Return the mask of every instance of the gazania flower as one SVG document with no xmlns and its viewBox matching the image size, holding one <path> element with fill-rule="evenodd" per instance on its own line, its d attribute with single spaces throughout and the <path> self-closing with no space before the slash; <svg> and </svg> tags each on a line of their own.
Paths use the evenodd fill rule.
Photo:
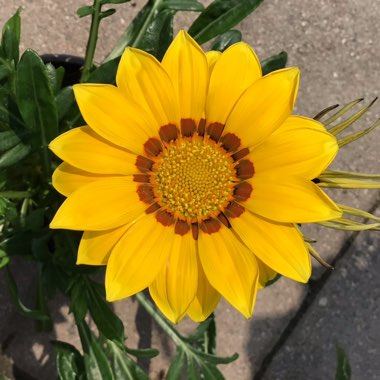
<svg viewBox="0 0 380 380">
<path fill-rule="evenodd" d="M 176 322 L 187 314 L 196 321 L 202 321 L 214 310 L 221 296 L 248 318 L 252 315 L 257 289 L 278 273 L 298 281 L 307 282 L 311 271 L 310 258 L 302 236 L 295 224 L 323 221 L 341 217 L 340 209 L 312 182 L 329 164 L 339 150 L 336 141 L 319 122 L 291 114 L 297 93 L 300 70 L 292 68 L 277 71 L 263 77 L 259 62 L 253 50 L 246 43 L 237 43 L 222 53 L 212 52 L 205 54 L 193 39 L 183 31 L 178 34 L 160 64 L 152 55 L 128 47 L 122 57 L 117 74 L 117 85 L 81 84 L 73 87 L 82 114 L 88 125 L 68 131 L 53 141 L 49 147 L 64 161 L 56 170 L 53 177 L 54 187 L 67 197 L 52 221 L 51 227 L 84 231 L 78 254 L 77 264 L 106 265 L 106 291 L 108 300 L 113 301 L 130 296 L 148 287 L 154 301 L 167 318 Z"/>
</svg>

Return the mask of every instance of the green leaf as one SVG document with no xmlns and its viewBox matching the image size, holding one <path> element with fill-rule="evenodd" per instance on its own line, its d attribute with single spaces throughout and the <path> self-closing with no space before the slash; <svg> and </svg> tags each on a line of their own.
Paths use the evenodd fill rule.
<svg viewBox="0 0 380 380">
<path fill-rule="evenodd" d="M 155 357 L 159 355 L 159 351 L 156 349 L 151 348 L 141 349 L 133 349 L 126 347 L 125 346 L 125 351 L 129 354 L 134 356 L 138 358 L 151 358 Z"/>
<path fill-rule="evenodd" d="M 17 68 L 16 89 L 16 98 L 19 109 L 25 123 L 30 129 L 40 135 L 40 143 L 43 148 L 47 148 L 48 143 L 56 137 L 58 133 L 58 126 L 56 105 L 46 68 L 40 57 L 33 50 L 26 50 L 21 58 Z"/>
<path fill-rule="evenodd" d="M 163 4 L 162 2 L 162 7 L 164 7 L 168 9 L 179 11 L 195 11 L 199 12 L 204 10 L 204 5 L 195 0 L 164 0 Z"/>
<path fill-rule="evenodd" d="M 0 169 L 3 169 L 11 166 L 17 163 L 22 159 L 28 155 L 31 150 L 31 147 L 20 142 L 16 145 L 4 153 L 0 156 Z"/>
<path fill-rule="evenodd" d="M 101 65 L 97 68 L 90 74 L 88 82 L 91 83 L 101 83 L 114 84 L 116 81 L 116 75 L 118 67 L 120 61 L 120 57 L 118 57 L 109 61 L 108 61 Z"/>
<path fill-rule="evenodd" d="M 116 9 L 114 9 L 112 8 L 100 13 L 100 18 L 102 18 L 102 19 L 110 16 L 116 13 Z"/>
<path fill-rule="evenodd" d="M 336 348 L 337 366 L 335 380 L 350 380 L 351 378 L 351 369 L 348 356 L 347 355 L 343 349 L 337 344 L 336 343 Z"/>
<path fill-rule="evenodd" d="M 212 45 L 210 50 L 214 50 L 223 52 L 225 50 L 230 46 L 242 40 L 242 35 L 240 31 L 236 30 L 230 30 L 218 36 L 214 41 Z"/>
<path fill-rule="evenodd" d="M 278 54 L 270 57 L 266 59 L 261 63 L 263 75 L 265 75 L 273 71 L 281 69 L 285 67 L 287 62 L 287 57 L 288 59 L 287 52 L 283 51 Z"/>
<path fill-rule="evenodd" d="M 185 365 L 186 356 L 185 355 L 184 351 L 179 347 L 177 347 L 177 352 L 175 357 L 171 363 L 168 372 L 166 376 L 166 380 L 177 380 L 181 378 L 182 371 Z"/>
<path fill-rule="evenodd" d="M 213 355 L 208 354 L 203 352 L 197 351 L 197 355 L 206 361 L 213 364 L 228 364 L 238 359 L 239 355 L 236 353 L 229 357 L 220 357 Z"/>
<path fill-rule="evenodd" d="M 21 142 L 20 138 L 17 135 L 17 134 L 10 130 L 11 131 L 8 131 L 0 132 L 0 153 L 4 152 L 12 148 Z"/>
<path fill-rule="evenodd" d="M 70 312 L 74 313 L 77 319 L 82 320 L 85 318 L 88 309 L 87 294 L 86 287 L 82 277 L 78 275 L 78 277 L 74 279 L 71 287 L 70 288 Z"/>
<path fill-rule="evenodd" d="M 11 272 L 8 267 L 4 268 L 10 297 L 16 308 L 20 314 L 26 317 L 39 320 L 49 320 L 49 317 L 43 313 L 39 310 L 30 309 L 24 305 L 20 299 L 16 282 Z"/>
<path fill-rule="evenodd" d="M 60 89 L 61 88 L 64 75 L 65 71 L 63 67 L 60 67 L 56 69 L 51 63 L 47 63 L 46 65 L 46 69 L 47 73 L 50 83 L 50 85 L 52 89 L 54 94 L 56 95 Z"/>
<path fill-rule="evenodd" d="M 9 262 L 10 260 L 5 251 L 4 250 L 0 248 L 0 269 L 5 267 Z M 1 203 L 1 198 L 0 201 Z"/>
<path fill-rule="evenodd" d="M 84 367 L 83 358 L 77 349 L 73 346 L 67 343 L 59 341 L 50 341 L 56 353 L 56 357 L 57 373 L 60 380 L 75 380 L 84 379 L 84 372 L 83 374 Z"/>
<path fill-rule="evenodd" d="M 89 309 L 91 315 L 100 332 L 107 338 L 111 340 L 117 340 L 123 342 L 125 338 L 124 335 L 124 327 L 122 322 L 111 309 L 104 299 L 102 295 L 97 292 L 95 287 L 92 286 L 91 282 L 88 281 L 86 287 L 87 285 L 87 302 Z"/>
<path fill-rule="evenodd" d="M 119 4 L 128 2 L 131 0 L 102 0 L 101 3 L 102 4 Z"/>
<path fill-rule="evenodd" d="M 200 45 L 219 35 L 227 31 L 237 24 L 257 8 L 263 0 L 215 0 L 204 10 L 189 28 L 189 33 Z"/>
<path fill-rule="evenodd" d="M 204 377 L 204 379 L 211 380 L 225 380 L 224 376 L 222 374 L 217 368 L 215 365 L 207 364 L 203 363 L 201 367 L 201 371 Z"/>
<path fill-rule="evenodd" d="M 200 378 L 196 365 L 192 357 L 188 357 L 187 366 L 187 380 L 199 380 Z M 209 380 L 208 378 L 207 380 Z"/>
<path fill-rule="evenodd" d="M 20 16 L 21 8 L 18 8 L 15 14 L 4 24 L 3 29 L 3 33 L 8 28 L 10 28 L 14 33 L 17 39 L 18 43 L 20 42 L 21 28 L 21 20 Z"/>
<path fill-rule="evenodd" d="M 265 287 L 271 286 L 272 285 L 276 282 L 282 277 L 281 275 L 277 273 L 275 277 L 272 279 L 266 282 Z"/>
<path fill-rule="evenodd" d="M 112 368 L 116 379 L 131 380 L 149 380 L 149 378 L 135 362 L 129 358 L 120 342 L 110 341 L 110 339 L 107 343 L 108 351 L 111 358 Z"/>
<path fill-rule="evenodd" d="M 94 13 L 94 9 L 93 6 L 83 6 L 79 8 L 78 8 L 76 12 L 77 14 L 80 18 L 90 15 Z"/>
<path fill-rule="evenodd" d="M 1 44 L 2 50 L 5 57 L 8 61 L 12 62 L 13 60 L 14 64 L 18 64 L 19 56 L 19 45 L 15 31 L 8 24 L 3 31 L 2 39 Z"/>
</svg>

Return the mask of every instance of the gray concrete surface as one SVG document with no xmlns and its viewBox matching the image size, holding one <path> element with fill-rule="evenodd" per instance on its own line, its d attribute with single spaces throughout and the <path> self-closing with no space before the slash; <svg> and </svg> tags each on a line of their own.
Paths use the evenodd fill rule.
<svg viewBox="0 0 380 380">
<path fill-rule="evenodd" d="M 380 245 L 379 233 L 363 233 L 350 244 L 346 244 L 351 234 L 313 228 L 308 228 L 308 234 L 318 239 L 317 248 L 324 258 L 331 261 L 340 251 L 340 259 L 335 270 L 327 280 L 320 282 L 321 289 L 316 297 L 310 298 L 309 286 L 282 279 L 273 286 L 260 292 L 253 319 L 247 321 L 224 302 L 219 306 L 216 313 L 218 326 L 218 352 L 224 355 L 239 352 L 239 360 L 223 369 L 226 378 L 233 380 L 263 379 L 270 380 L 333 379 L 335 367 L 334 342 L 339 341 L 349 354 L 353 371 L 353 379 L 364 380 L 380 379 L 380 338 L 378 332 L 378 321 L 380 313 L 378 281 Z M 369 100 L 380 94 L 380 31 L 377 25 L 380 15 L 380 3 L 370 0 L 265 0 L 256 12 L 239 25 L 245 40 L 254 46 L 261 60 L 284 49 L 289 53 L 289 65 L 301 67 L 301 82 L 296 113 L 312 116 L 328 105 L 345 102 L 364 96 Z M 51 305 L 56 324 L 53 333 L 34 333 L 32 322 L 22 318 L 8 305 L 6 293 L 0 291 L 0 339 L 4 344 L 1 362 L 13 363 L 24 372 L 17 379 L 25 379 L 27 374 L 39 380 L 54 380 L 54 356 L 49 345 L 49 339 L 60 339 L 79 346 L 79 341 L 64 299 L 55 300 Z M 62 53 L 83 55 L 87 36 L 88 20 L 75 17 L 75 9 L 89 1 L 70 0 L 63 2 L 51 0 L 0 0 L 0 26 L 20 5 L 24 6 L 22 32 L 23 48 L 31 47 L 41 53 Z M 125 323 L 129 346 L 153 345 L 161 348 L 162 355 L 151 362 L 149 367 L 152 380 L 163 377 L 174 349 L 157 327 L 149 321 L 135 302 L 129 300 L 118 303 L 114 306 Z M 380 129 L 351 147 L 345 147 L 339 154 L 334 167 L 344 170 L 380 172 L 379 155 Z M 100 62 L 144 1 L 117 6 L 118 13 L 102 23 L 96 60 Z M 335 191 L 331 194 L 338 202 L 369 209 L 376 203 L 378 191 L 374 190 Z M 380 116 L 380 106 L 378 103 L 357 126 L 366 126 Z M 22 275 L 25 297 L 33 280 L 32 276 Z M 176 29 L 189 25 L 191 17 L 177 17 Z M 323 270 L 315 264 L 313 280 L 323 279 Z M 194 325 L 185 320 L 179 327 L 188 332 Z M 304 298 L 311 304 L 305 309 Z M 4 289 L 2 279 L 0 274 L 0 289 Z"/>
</svg>

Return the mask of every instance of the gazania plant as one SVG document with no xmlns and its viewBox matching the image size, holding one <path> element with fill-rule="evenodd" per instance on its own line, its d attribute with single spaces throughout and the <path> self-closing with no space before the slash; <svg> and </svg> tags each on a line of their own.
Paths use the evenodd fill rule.
<svg viewBox="0 0 380 380">
<path fill-rule="evenodd" d="M 123 3 L 127 0 L 94 0 L 93 4 L 78 8 L 78 15 L 91 17 L 92 23 L 86 54 L 80 68 L 77 83 L 67 83 L 64 68 L 28 49 L 19 57 L 20 11 L 5 24 L 0 52 L 0 168 L 1 172 L 0 207 L 0 265 L 9 285 L 11 299 L 23 315 L 36 319 L 39 328 L 52 328 L 47 302 L 58 291 L 68 297 L 82 344 L 82 353 L 69 343 L 56 341 L 52 343 L 56 352 L 58 379 L 147 379 L 148 375 L 139 367 L 135 358 L 156 356 L 158 351 L 150 348 L 139 350 L 126 346 L 123 324 L 112 308 L 112 302 L 134 296 L 175 343 L 178 351 L 166 373 L 166 379 L 223 379 L 217 365 L 232 362 L 238 356 L 218 357 L 215 352 L 215 324 L 213 313 L 222 297 L 246 318 L 252 318 L 257 292 L 283 276 L 306 284 L 311 274 L 311 257 L 329 267 L 302 232 L 302 225 L 310 223 L 342 230 L 380 229 L 380 220 L 367 212 L 344 205 L 324 192 L 324 188 L 380 188 L 379 175 L 330 170 L 329 166 L 344 145 L 350 144 L 376 127 L 378 122 L 366 129 L 341 135 L 373 105 L 353 112 L 360 99 L 341 108 L 329 107 L 313 118 L 294 114 L 300 75 L 299 68 L 285 68 L 287 57 L 284 52 L 260 62 L 252 47 L 242 41 L 241 32 L 230 29 L 257 8 L 261 1 L 215 0 L 206 8 L 196 0 L 150 0 L 132 22 L 105 61 L 96 67 L 93 61 L 99 25 L 102 19 L 116 12 L 112 9 L 102 10 L 103 5 Z M 36 308 L 30 309 L 21 302 L 11 266 L 13 257 L 20 255 L 35 262 L 39 269 Z M 200 12 L 189 29 L 173 34 L 173 15 L 179 11 Z M 184 338 L 175 327 L 186 315 L 200 325 L 193 334 Z M 205 52 L 201 45 L 211 40 L 211 47 Z M 350 216 L 364 218 L 373 222 L 359 222 Z M 89 328 L 91 319 L 96 328 Z"/>
</svg>

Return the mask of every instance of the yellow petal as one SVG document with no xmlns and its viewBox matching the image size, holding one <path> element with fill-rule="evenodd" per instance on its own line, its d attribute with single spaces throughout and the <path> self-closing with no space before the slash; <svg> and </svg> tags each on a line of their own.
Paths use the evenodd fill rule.
<svg viewBox="0 0 380 380">
<path fill-rule="evenodd" d="M 59 157 L 64 161 L 77 168 L 89 172 L 101 174 L 132 174 L 138 172 L 135 165 L 136 159 L 136 155 L 132 154 L 121 148 L 110 143 L 92 131 L 88 126 L 73 129 L 61 135 L 55 139 L 49 144 L 49 148 Z"/>
<path fill-rule="evenodd" d="M 96 180 L 103 179 L 108 176 L 91 173 L 86 172 L 76 168 L 64 162 L 57 167 L 53 174 L 52 179 L 52 183 L 54 188 L 63 195 L 67 197 L 78 188 Z"/>
<path fill-rule="evenodd" d="M 181 118 L 192 118 L 197 124 L 203 116 L 205 105 L 206 94 L 208 86 L 208 66 L 205 54 L 196 42 L 183 30 L 181 30 L 169 47 L 162 61 L 162 65 L 170 77 L 179 100 Z"/>
<path fill-rule="evenodd" d="M 206 106 L 206 117 L 208 122 L 218 122 L 224 124 L 235 103 L 246 89 L 262 76 L 261 67 L 258 59 L 255 53 L 251 47 L 245 43 L 241 42 L 231 46 L 225 51 L 221 55 L 218 59 L 214 67 L 212 72 Z"/>
<path fill-rule="evenodd" d="M 272 222 L 258 216 L 254 215 L 248 211 L 246 211 L 237 218 L 230 218 L 230 222 L 232 227 L 247 246 L 260 260 L 275 272 L 277 272 L 294 280 L 302 282 L 307 282 L 311 273 L 310 257 L 303 240 L 298 230 L 291 224 L 282 224 Z M 273 276 L 273 272 L 269 276 Z"/>
<path fill-rule="evenodd" d="M 242 140 L 242 144 L 246 147 L 252 147 L 257 145 L 266 138 L 279 127 L 289 116 L 293 109 L 298 89 L 299 79 L 299 70 L 294 68 L 275 71 L 261 78 L 248 88 L 240 98 L 233 109 L 227 120 L 224 131 L 235 134 Z"/>
<path fill-rule="evenodd" d="M 251 150 L 250 158 L 254 164 L 256 173 L 263 173 L 273 175 L 277 174 L 282 175 L 301 176 L 310 179 L 314 179 L 332 162 L 338 151 L 338 145 L 335 137 L 327 132 L 326 130 L 320 129 L 321 123 L 310 119 L 297 116 L 290 116 L 275 133 L 270 136 L 262 143 Z"/>
<path fill-rule="evenodd" d="M 217 61 L 220 57 L 222 53 L 218 51 L 209 51 L 205 53 L 206 55 L 208 65 L 209 69 L 209 74 L 211 77 L 211 74 Z"/>
<path fill-rule="evenodd" d="M 221 225 L 221 229 L 217 233 L 211 234 L 200 232 L 198 242 L 200 259 L 205 273 L 210 283 L 229 303 L 243 314 L 247 318 L 251 317 L 253 312 L 256 296 L 259 276 L 257 263 L 255 259 L 254 254 L 250 251 L 233 235 L 232 231 Z"/>
<path fill-rule="evenodd" d="M 102 231 L 85 231 L 79 245 L 77 259 L 77 264 L 94 265 L 106 265 L 112 250 L 115 245 L 129 227 L 129 225 L 123 225 L 123 226 L 112 230 Z"/>
<path fill-rule="evenodd" d="M 201 263 L 198 256 L 197 258 L 198 262 L 198 286 L 196 295 L 189 308 L 187 311 L 187 313 L 192 320 L 199 323 L 207 319 L 212 312 L 214 311 L 220 300 L 221 296 L 211 285 L 208 280 L 205 274 Z"/>
<path fill-rule="evenodd" d="M 157 129 L 161 126 L 171 123 L 179 125 L 179 107 L 173 84 L 168 75 L 159 62 L 151 55 L 141 50 L 131 48 L 127 48 L 121 58 L 116 79 L 118 88 L 129 98 L 134 100 L 148 113 L 154 117 Z"/>
<path fill-rule="evenodd" d="M 257 257 L 256 256 L 257 265 L 258 263 L 259 273 L 259 288 L 263 288 L 266 286 L 268 282 L 272 280 L 277 276 L 277 272 L 275 271 L 267 265 Z"/>
<path fill-rule="evenodd" d="M 173 227 L 166 227 L 159 223 L 153 215 L 149 214 L 142 217 L 134 224 L 127 231 L 118 242 L 113 249 L 107 265 L 106 278 L 106 293 L 108 301 L 115 301 L 132 295 L 148 287 L 157 276 L 167 261 L 168 257 L 174 238 L 174 231 Z"/>
<path fill-rule="evenodd" d="M 143 152 L 143 144 L 151 137 L 157 135 L 157 126 L 150 114 L 145 112 L 130 99 L 123 95 L 119 89 L 111 85 L 85 84 L 73 85 L 73 88 L 76 99 L 82 115 L 86 122 L 94 131 L 105 139 L 116 145 L 127 149 L 132 152 L 139 154 Z"/>
<path fill-rule="evenodd" d="M 111 177 L 88 183 L 81 187 L 70 195 L 60 207 L 50 225 L 51 228 L 61 229 L 84 230 L 101 231 L 115 228 L 133 221 L 145 211 L 146 205 L 140 201 L 137 192 L 137 184 L 128 177 Z"/>
<path fill-rule="evenodd" d="M 309 180 L 301 178 L 288 176 L 272 176 L 262 175 L 258 173 L 249 181 L 253 187 L 253 191 L 250 198 L 246 202 L 241 202 L 243 206 L 255 213 L 277 222 L 294 223 L 309 223 L 339 218 L 342 214 L 340 210 L 335 204 L 319 187 Z"/>
<path fill-rule="evenodd" d="M 174 233 L 173 241 L 167 261 L 149 288 L 151 296 L 163 314 L 174 323 L 178 323 L 183 317 L 196 294 L 198 277 L 197 270 L 196 244 L 191 234 L 187 234 L 183 236 Z"/>
</svg>

